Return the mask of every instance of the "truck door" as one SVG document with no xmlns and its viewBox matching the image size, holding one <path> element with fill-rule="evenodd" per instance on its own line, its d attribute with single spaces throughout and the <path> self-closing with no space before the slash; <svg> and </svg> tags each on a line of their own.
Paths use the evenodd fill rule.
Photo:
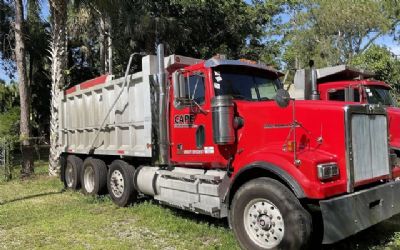
<svg viewBox="0 0 400 250">
<path fill-rule="evenodd" d="M 206 76 L 206 69 L 185 73 L 184 73 L 187 99 L 185 102 L 178 104 L 173 100 L 170 101 L 170 118 L 171 124 L 170 128 L 171 148 L 171 161 L 187 164 L 195 164 L 204 165 L 212 162 L 216 147 L 212 140 L 212 120 L 210 97 L 210 85 Z M 170 98 L 172 99 L 173 93 Z"/>
</svg>

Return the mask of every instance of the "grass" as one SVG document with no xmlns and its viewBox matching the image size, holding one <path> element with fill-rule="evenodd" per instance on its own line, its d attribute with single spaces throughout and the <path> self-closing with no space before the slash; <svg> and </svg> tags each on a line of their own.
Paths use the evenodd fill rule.
<svg viewBox="0 0 400 250">
<path fill-rule="evenodd" d="M 238 249 L 236 241 L 226 221 L 212 218 L 161 206 L 151 200 L 143 200 L 131 207 L 125 208 L 118 208 L 111 201 L 108 196 L 100 197 L 86 197 L 79 192 L 63 191 L 63 187 L 58 178 L 53 178 L 46 175 L 47 162 L 37 162 L 36 174 L 31 180 L 15 180 L 8 182 L 0 182 L 0 249 Z M 395 217 L 336 244 L 322 247 L 321 249 L 337 250 L 342 249 L 400 249 L 400 217 Z"/>
</svg>

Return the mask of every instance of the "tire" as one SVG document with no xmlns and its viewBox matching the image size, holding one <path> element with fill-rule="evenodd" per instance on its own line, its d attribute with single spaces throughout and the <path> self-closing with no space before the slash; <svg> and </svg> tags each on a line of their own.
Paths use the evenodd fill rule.
<svg viewBox="0 0 400 250">
<path fill-rule="evenodd" d="M 61 168 L 60 169 L 60 181 L 64 183 L 65 179 L 65 170 L 67 162 L 67 156 L 65 155 L 61 155 L 59 158 Z"/>
<path fill-rule="evenodd" d="M 65 188 L 73 190 L 78 190 L 81 186 L 80 178 L 81 174 L 82 166 L 82 160 L 78 157 L 73 155 L 69 155 L 66 160 L 66 163 L 64 168 L 63 169 L 63 181 Z"/>
<path fill-rule="evenodd" d="M 134 171 L 135 173 L 135 168 L 127 163 L 121 160 L 115 160 L 109 167 L 107 179 L 107 185 L 108 191 L 114 203 L 121 207 L 125 207 L 131 204 L 136 201 L 137 197 L 137 192 L 134 187 L 133 181 Z"/>
<path fill-rule="evenodd" d="M 82 190 L 84 194 L 89 195 L 98 195 L 105 194 L 107 189 L 107 167 L 104 161 L 90 157 L 84 160 L 81 177 Z"/>
<path fill-rule="evenodd" d="M 306 249 L 309 245 L 312 228 L 312 220 L 311 216 L 303 207 L 299 201 L 289 189 L 279 182 L 273 179 L 264 177 L 252 180 L 244 184 L 236 193 L 233 199 L 229 216 L 233 231 L 242 249 L 281 249 L 285 250 L 300 249 Z"/>
</svg>

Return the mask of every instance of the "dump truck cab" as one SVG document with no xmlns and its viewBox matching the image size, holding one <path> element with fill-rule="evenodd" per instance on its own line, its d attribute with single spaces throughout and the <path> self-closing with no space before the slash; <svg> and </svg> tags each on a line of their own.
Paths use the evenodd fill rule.
<svg viewBox="0 0 400 250">
<path fill-rule="evenodd" d="M 391 87 L 387 83 L 373 79 L 374 73 L 346 65 L 335 66 L 316 69 L 316 79 L 317 87 L 321 100 L 334 101 L 352 103 L 378 105 L 385 107 L 388 115 L 389 123 L 389 132 L 390 144 L 392 151 L 392 161 L 394 161 L 396 166 L 400 166 L 400 131 L 397 127 L 400 122 L 400 111 L 391 93 Z M 311 86 L 311 69 L 304 69 L 296 71 L 294 83 L 294 88 L 291 93 L 298 99 L 309 99 Z M 396 167 L 396 176 L 400 176 Z"/>
<path fill-rule="evenodd" d="M 388 107 L 397 106 L 390 93 L 391 87 L 384 82 L 372 79 L 374 77 L 374 73 L 352 67 L 345 65 L 339 65 L 337 66 L 328 67 L 317 69 L 315 70 L 316 76 L 316 84 L 321 100 L 352 102 L 363 104 L 367 104 L 382 105 Z M 296 99 L 311 99 L 311 90 L 312 86 L 311 79 L 312 69 L 303 69 L 296 71 L 294 82 L 294 89 L 291 90 Z"/>
</svg>

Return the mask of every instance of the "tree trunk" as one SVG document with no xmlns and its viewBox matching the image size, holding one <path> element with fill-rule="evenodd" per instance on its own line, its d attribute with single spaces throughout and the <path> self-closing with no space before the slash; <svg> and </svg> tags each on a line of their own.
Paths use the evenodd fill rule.
<svg viewBox="0 0 400 250">
<path fill-rule="evenodd" d="M 66 29 L 67 7 L 67 0 L 50 0 L 50 5 L 52 28 L 51 57 L 51 69 L 52 85 L 51 92 L 52 96 L 51 105 L 50 140 L 51 144 L 49 160 L 49 175 L 55 175 L 59 174 L 60 170 L 59 157 L 61 153 L 59 138 L 59 115 L 60 101 L 62 97 L 65 80 L 64 71 L 66 67 L 67 55 L 67 36 Z"/>
<path fill-rule="evenodd" d="M 100 68 L 101 74 L 105 74 L 106 72 L 106 45 L 106 37 L 105 32 L 106 34 L 105 27 L 105 22 L 103 17 L 101 13 L 100 14 L 100 33 L 99 45 L 100 61 Z"/>
<path fill-rule="evenodd" d="M 20 108 L 21 109 L 20 116 L 20 136 L 21 140 L 22 162 L 21 177 L 28 177 L 34 170 L 33 160 L 32 147 L 29 140 L 30 134 L 30 112 L 29 93 L 29 89 L 26 72 L 25 44 L 23 31 L 24 19 L 22 0 L 15 0 L 15 55 L 19 79 Z"/>
<path fill-rule="evenodd" d="M 113 74 L 113 71 L 112 66 L 113 68 L 112 60 L 113 54 L 112 45 L 111 28 L 111 22 L 110 17 L 108 17 L 106 18 L 107 36 L 107 44 L 108 58 L 107 63 L 108 61 L 108 74 L 111 75 Z"/>
</svg>

